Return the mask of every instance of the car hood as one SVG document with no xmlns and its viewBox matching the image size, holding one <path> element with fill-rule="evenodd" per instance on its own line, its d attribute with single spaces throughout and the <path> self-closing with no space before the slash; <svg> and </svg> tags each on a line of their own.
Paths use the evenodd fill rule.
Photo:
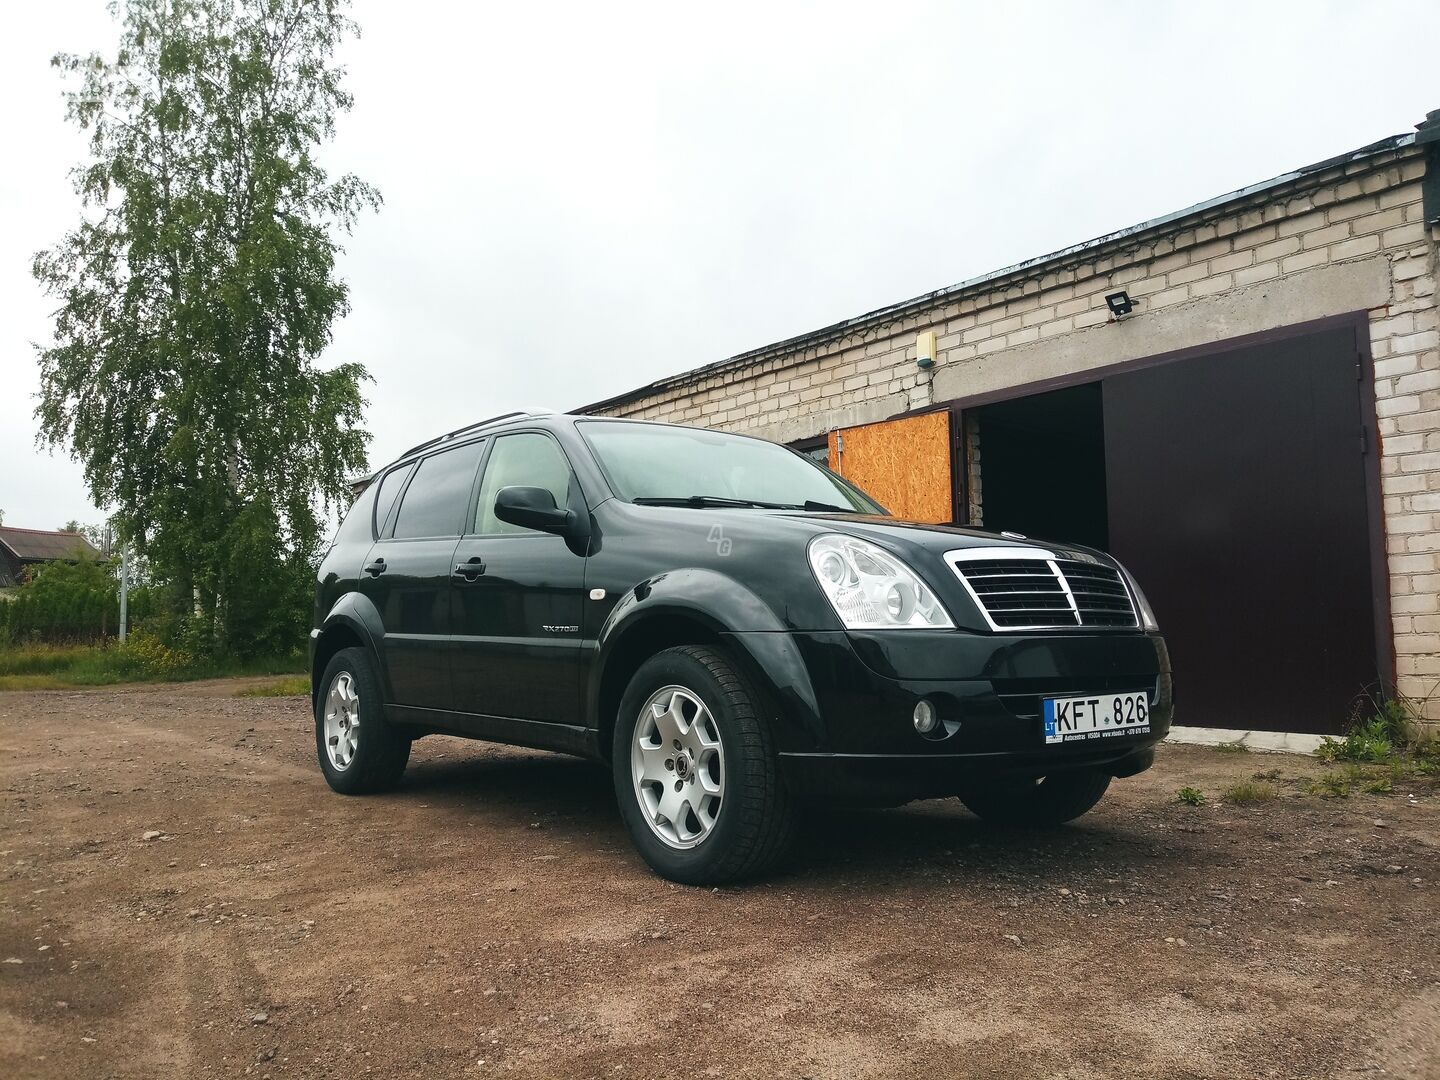
<svg viewBox="0 0 1440 1080">
<path fill-rule="evenodd" d="M 681 565 L 699 566 L 736 579 L 775 611 L 779 620 L 792 628 L 812 630 L 838 628 L 838 619 L 810 574 L 805 552 L 812 538 L 825 533 L 846 534 L 867 540 L 897 556 L 924 579 L 949 610 L 958 630 L 988 632 L 985 618 L 944 556 L 949 552 L 966 548 L 1041 549 L 1056 558 L 1115 565 L 1105 553 L 1078 545 L 1050 542 L 962 527 L 922 523 L 875 515 L 716 507 L 698 508 L 651 506 L 617 503 L 613 511 L 633 521 L 633 535 L 664 538 L 665 556 Z M 655 558 L 636 551 L 636 578 L 642 577 Z M 798 586 L 797 570 L 810 581 Z"/>
<path fill-rule="evenodd" d="M 804 520 L 814 532 L 833 531 L 860 536 L 903 555 L 916 548 L 939 555 L 958 549 L 978 547 L 993 548 L 1039 549 L 1061 558 L 1114 563 L 1113 559 L 1098 550 L 1080 545 L 1039 540 L 1012 533 L 995 533 L 967 527 L 931 524 L 873 515 L 808 513 L 799 515 L 781 512 Z"/>
</svg>

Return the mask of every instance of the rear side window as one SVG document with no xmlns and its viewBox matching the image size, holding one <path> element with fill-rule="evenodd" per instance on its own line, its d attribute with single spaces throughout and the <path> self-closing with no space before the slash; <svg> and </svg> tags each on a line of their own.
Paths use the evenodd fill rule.
<svg viewBox="0 0 1440 1080">
<path fill-rule="evenodd" d="M 401 468 L 393 470 L 382 477 L 376 497 L 374 519 L 374 536 L 384 536 L 386 523 L 407 479 L 413 470 L 414 464 L 412 463 Z"/>
<path fill-rule="evenodd" d="M 477 442 L 450 449 L 422 459 L 402 499 L 393 535 L 397 538 L 442 537 L 459 535 L 461 523 L 466 513 L 470 493 L 484 442 Z"/>
<path fill-rule="evenodd" d="M 519 433 L 499 437 L 487 463 L 477 506 L 475 533 L 489 535 L 533 532 L 523 527 L 502 521 L 494 513 L 495 497 L 502 488 L 510 486 L 527 486 L 544 488 L 550 491 L 558 507 L 567 507 L 572 476 L 568 462 L 556 443 L 546 435 L 535 433 Z"/>
</svg>

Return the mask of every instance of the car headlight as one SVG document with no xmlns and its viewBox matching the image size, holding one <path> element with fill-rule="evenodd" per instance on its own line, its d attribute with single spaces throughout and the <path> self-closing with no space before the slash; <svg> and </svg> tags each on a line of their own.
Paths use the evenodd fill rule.
<svg viewBox="0 0 1440 1080">
<path fill-rule="evenodd" d="M 812 540 L 808 549 L 808 556 L 817 581 L 847 629 L 954 628 L 946 609 L 919 577 L 899 559 L 873 544 L 852 536 L 825 533 Z"/>
<path fill-rule="evenodd" d="M 1159 629 L 1157 620 L 1151 605 L 1132 574 L 1125 567 L 1120 567 L 1122 573 L 1133 597 L 1144 628 L 1153 631 Z"/>
</svg>

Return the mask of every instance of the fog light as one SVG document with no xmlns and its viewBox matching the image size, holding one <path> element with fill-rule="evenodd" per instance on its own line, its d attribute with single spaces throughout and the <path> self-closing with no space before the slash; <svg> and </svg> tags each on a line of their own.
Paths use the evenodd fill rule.
<svg viewBox="0 0 1440 1080">
<path fill-rule="evenodd" d="M 932 733 L 938 727 L 938 719 L 934 705 L 930 701 L 922 699 L 915 706 L 913 714 L 913 720 L 916 731 L 923 735 Z"/>
</svg>

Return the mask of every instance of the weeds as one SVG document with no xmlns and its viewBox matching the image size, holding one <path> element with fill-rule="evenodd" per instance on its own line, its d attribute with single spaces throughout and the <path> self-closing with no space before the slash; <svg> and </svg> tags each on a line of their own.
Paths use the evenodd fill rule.
<svg viewBox="0 0 1440 1080">
<path fill-rule="evenodd" d="M 1219 743 L 1215 747 L 1216 750 L 1223 753 L 1249 753 L 1249 747 L 1239 740 Z"/>
<path fill-rule="evenodd" d="M 1177 801 L 1185 805 L 1196 807 L 1204 805 L 1206 801 L 1204 793 L 1195 787 L 1187 786 L 1181 788 L 1177 794 Z"/>
<path fill-rule="evenodd" d="M 304 670 L 306 661 L 301 653 L 246 662 L 199 659 L 186 650 L 168 647 L 152 635 L 137 631 L 123 643 L 111 641 L 101 645 L 65 645 L 30 643 L 0 648 L 0 691 L 37 690 L 134 682 L 183 681 L 232 675 L 287 674 Z"/>
<path fill-rule="evenodd" d="M 244 688 L 236 692 L 236 697 L 280 697 L 308 695 L 311 688 L 309 675 L 295 675 L 274 681 Z"/>
<path fill-rule="evenodd" d="M 1244 780 L 1236 783 L 1225 789 L 1223 796 L 1227 802 L 1237 805 L 1254 805 L 1274 801 L 1279 795 L 1279 789 L 1272 783 L 1253 780 Z"/>
</svg>

